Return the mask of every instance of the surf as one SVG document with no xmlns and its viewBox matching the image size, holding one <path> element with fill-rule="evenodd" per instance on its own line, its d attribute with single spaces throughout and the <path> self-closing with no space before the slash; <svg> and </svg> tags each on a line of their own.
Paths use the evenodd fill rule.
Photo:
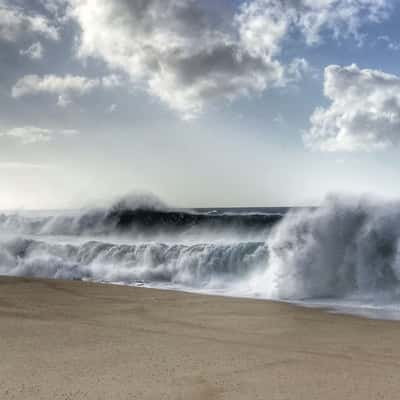
<svg viewBox="0 0 400 400">
<path fill-rule="evenodd" d="M 199 291 L 209 293 L 270 299 L 333 307 L 345 310 L 379 310 L 383 316 L 384 311 L 400 309 L 400 202 L 375 201 L 368 198 L 345 198 L 341 196 L 331 196 L 318 208 L 296 209 L 278 212 L 266 209 L 250 210 L 180 210 L 158 205 L 146 206 L 142 204 L 134 206 L 120 202 L 106 209 L 96 209 L 65 215 L 31 215 L 9 214 L 0 216 L 0 273 L 4 275 L 87 280 L 102 282 Z"/>
</svg>

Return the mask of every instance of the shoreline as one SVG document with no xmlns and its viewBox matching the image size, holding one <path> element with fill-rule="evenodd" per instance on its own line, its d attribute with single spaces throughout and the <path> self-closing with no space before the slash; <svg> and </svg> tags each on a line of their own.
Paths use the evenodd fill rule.
<svg viewBox="0 0 400 400">
<path fill-rule="evenodd" d="M 216 296 L 158 289 L 76 281 L 0 277 L 0 349 L 2 356 L 0 367 L 0 398 L 5 399 L 211 399 L 357 399 L 397 398 L 400 385 L 397 378 L 400 371 L 400 322 L 368 319 L 364 317 L 338 314 L 294 304 L 257 299 Z"/>
<path fill-rule="evenodd" d="M 176 287 L 160 287 L 143 284 L 133 285 L 115 282 L 97 282 L 88 280 L 71 280 L 77 281 L 102 285 L 110 285 L 153 290 L 160 291 L 167 291 L 175 293 L 182 293 L 219 298 L 259 301 L 287 305 L 304 309 L 318 310 L 327 313 L 366 319 L 372 320 L 385 321 L 400 322 L 400 310 L 395 313 L 392 309 L 387 310 L 374 306 L 366 305 L 358 306 L 347 302 L 345 306 L 339 302 L 325 302 L 317 300 L 285 300 L 262 297 L 230 294 L 229 292 L 217 292 L 202 290 L 191 289 L 184 287 L 180 288 Z M 39 279 L 65 281 L 72 281 L 68 279 L 40 278 L 29 278 L 32 279 Z"/>
</svg>

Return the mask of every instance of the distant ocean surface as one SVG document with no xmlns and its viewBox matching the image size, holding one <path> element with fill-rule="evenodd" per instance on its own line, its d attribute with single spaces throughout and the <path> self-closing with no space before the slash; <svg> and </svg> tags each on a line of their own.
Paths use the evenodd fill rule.
<svg viewBox="0 0 400 400">
<path fill-rule="evenodd" d="M 109 208 L 73 211 L 0 212 L 0 275 L 82 280 L 198 292 L 209 294 L 279 300 L 374 318 L 400 319 L 400 205 L 371 203 L 367 201 L 346 201 L 331 197 L 320 208 L 241 208 L 171 209 L 158 204 L 127 201 L 118 202 Z"/>
</svg>

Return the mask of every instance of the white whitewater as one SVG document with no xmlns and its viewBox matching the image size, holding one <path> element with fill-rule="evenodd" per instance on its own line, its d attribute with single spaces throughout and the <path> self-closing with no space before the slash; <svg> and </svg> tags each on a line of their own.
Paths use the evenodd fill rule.
<svg viewBox="0 0 400 400">
<path fill-rule="evenodd" d="M 289 211 L 281 220 L 268 221 L 265 216 L 233 219 L 231 211 L 228 220 L 220 213 L 215 217 L 181 213 L 169 214 L 167 210 L 129 215 L 129 228 L 118 232 L 119 220 L 110 224 L 107 212 L 98 210 L 85 215 L 49 217 L 39 216 L 3 215 L 0 219 L 0 274 L 6 275 L 87 280 L 195 291 L 199 292 L 280 300 L 333 309 L 378 318 L 400 318 L 400 205 L 396 203 L 375 202 L 368 200 L 347 200 L 330 197 L 321 208 Z M 124 210 L 123 221 L 128 221 Z"/>
</svg>

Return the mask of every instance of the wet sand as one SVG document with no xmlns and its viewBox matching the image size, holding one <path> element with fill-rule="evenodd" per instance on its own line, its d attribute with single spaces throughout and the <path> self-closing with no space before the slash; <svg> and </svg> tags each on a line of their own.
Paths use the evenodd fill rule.
<svg viewBox="0 0 400 400">
<path fill-rule="evenodd" d="M 329 314 L 321 310 L 305 309 L 285 304 L 253 300 L 216 297 L 147 289 L 74 282 L 5 278 L 0 278 L 0 399 L 42 399 L 46 400 L 105 399 L 183 399 L 305 399 L 398 399 L 400 391 L 400 323 Z"/>
</svg>

